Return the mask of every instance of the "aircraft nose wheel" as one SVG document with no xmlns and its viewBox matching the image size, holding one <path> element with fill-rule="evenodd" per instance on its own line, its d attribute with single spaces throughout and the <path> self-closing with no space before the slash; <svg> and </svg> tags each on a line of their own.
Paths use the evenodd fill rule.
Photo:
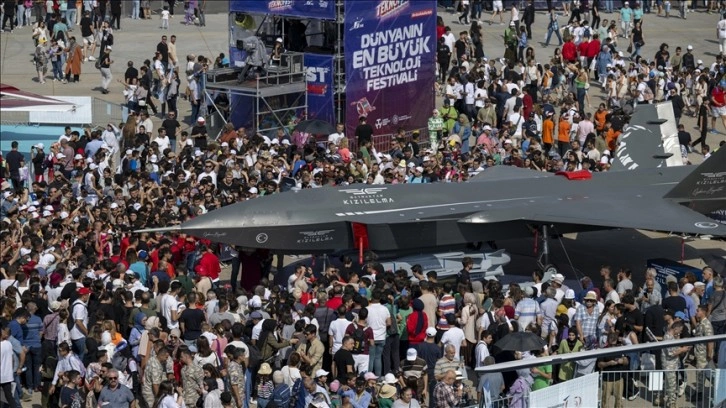
<svg viewBox="0 0 726 408">
<path fill-rule="evenodd" d="M 538 229 L 538 234 L 535 239 L 540 240 L 539 244 L 541 245 L 541 251 L 537 258 L 537 265 L 545 276 L 552 276 L 559 272 L 557 267 L 549 262 L 549 256 L 550 252 L 549 247 L 549 225 L 541 225 Z"/>
</svg>

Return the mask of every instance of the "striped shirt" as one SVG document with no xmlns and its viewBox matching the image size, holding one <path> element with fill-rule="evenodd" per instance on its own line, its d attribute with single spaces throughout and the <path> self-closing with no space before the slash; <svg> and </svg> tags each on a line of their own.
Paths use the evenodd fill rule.
<svg viewBox="0 0 726 408">
<path fill-rule="evenodd" d="M 438 328 L 442 330 L 448 330 L 450 326 L 449 325 L 446 319 L 446 314 L 454 314 L 455 310 L 456 302 L 454 297 L 449 294 L 444 294 L 439 301 L 439 312 L 440 316 L 438 324 Z"/>
</svg>

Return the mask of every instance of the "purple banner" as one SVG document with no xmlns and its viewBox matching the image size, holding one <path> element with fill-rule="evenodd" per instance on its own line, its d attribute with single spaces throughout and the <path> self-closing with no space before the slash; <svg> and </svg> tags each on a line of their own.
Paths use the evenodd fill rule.
<svg viewBox="0 0 726 408">
<path fill-rule="evenodd" d="M 374 129 L 376 134 L 394 133 L 398 127 L 409 129 L 425 126 L 434 106 L 435 54 L 436 0 L 383 0 L 369 1 L 347 0 L 345 6 L 346 115 L 347 134 L 353 135 L 360 116 L 368 116 L 368 122 Z"/>
<path fill-rule="evenodd" d="M 325 20 L 335 20 L 335 0 L 230 0 L 230 12 L 239 12 L 257 14 L 270 14 L 282 16 L 322 19 Z"/>
<path fill-rule="evenodd" d="M 334 104 L 333 59 L 333 55 L 323 55 L 306 53 L 304 57 L 304 65 L 306 70 L 308 115 L 308 119 L 319 119 L 333 124 L 335 123 Z"/>
</svg>

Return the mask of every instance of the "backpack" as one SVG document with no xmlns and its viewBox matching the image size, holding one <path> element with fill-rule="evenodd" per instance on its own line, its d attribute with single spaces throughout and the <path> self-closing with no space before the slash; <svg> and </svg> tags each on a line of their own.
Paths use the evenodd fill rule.
<svg viewBox="0 0 726 408">
<path fill-rule="evenodd" d="M 653 92 L 648 84 L 645 84 L 645 87 L 643 91 L 643 96 L 645 101 L 651 101 L 654 99 L 654 95 Z"/>
<path fill-rule="evenodd" d="M 249 356 L 248 358 L 250 370 L 255 373 L 257 369 L 263 360 L 261 352 L 257 346 L 250 343 L 247 344 L 249 351 Z"/>
<path fill-rule="evenodd" d="M 354 342 L 354 346 L 352 350 L 351 350 L 353 354 L 360 354 L 364 353 L 365 347 L 365 328 L 362 329 L 358 324 L 355 324 L 356 327 L 351 337 L 353 338 Z"/>
<path fill-rule="evenodd" d="M 75 301 L 72 305 L 70 312 L 70 314 L 68 318 L 67 325 L 69 332 L 74 328 L 75 324 L 75 320 L 73 317 L 73 313 L 76 307 L 76 306 L 80 305 L 85 309 L 87 309 L 87 306 L 81 302 Z"/>
<path fill-rule="evenodd" d="M 299 398 L 303 388 L 302 385 L 302 380 L 303 379 L 300 378 L 296 379 L 292 387 L 291 388 L 290 394 L 289 405 L 288 406 L 293 408 L 296 407 L 297 402 Z"/>
<path fill-rule="evenodd" d="M 591 38 L 591 30 L 589 26 L 584 28 L 584 36 L 587 37 Z"/>
</svg>

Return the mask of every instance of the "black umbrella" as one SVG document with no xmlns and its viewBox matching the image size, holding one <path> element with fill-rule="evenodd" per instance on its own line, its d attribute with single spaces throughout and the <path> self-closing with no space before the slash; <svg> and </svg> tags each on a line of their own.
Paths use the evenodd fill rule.
<svg viewBox="0 0 726 408">
<path fill-rule="evenodd" d="M 317 119 L 312 119 L 299 122 L 294 129 L 300 132 L 315 135 L 329 135 L 336 132 L 336 128 L 331 124 L 325 121 Z"/>
<path fill-rule="evenodd" d="M 495 347 L 502 351 L 527 351 L 540 350 L 545 346 L 545 342 L 537 335 L 531 332 L 515 332 L 506 335 L 498 341 L 494 346 Z"/>
</svg>

